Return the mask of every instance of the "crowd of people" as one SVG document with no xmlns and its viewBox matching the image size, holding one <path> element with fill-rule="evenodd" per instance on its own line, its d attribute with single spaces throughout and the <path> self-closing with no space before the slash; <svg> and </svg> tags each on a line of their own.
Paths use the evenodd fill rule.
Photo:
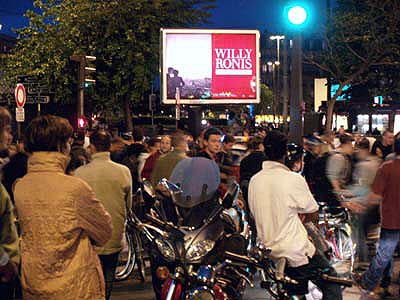
<svg viewBox="0 0 400 300">
<path fill-rule="evenodd" d="M 131 136 L 123 138 L 112 134 L 103 128 L 89 133 L 74 133 L 69 121 L 60 117 L 48 115 L 36 117 L 25 130 L 24 140 L 15 147 L 12 143 L 11 116 L 7 109 L 0 107 L 0 166 L 3 183 L 0 187 L 0 291 L 3 300 L 18 297 L 18 285 L 22 286 L 23 299 L 110 299 L 118 257 L 122 248 L 127 212 L 132 206 L 133 196 L 143 180 L 148 179 L 156 189 L 161 178 L 169 179 L 176 165 L 182 160 L 195 156 L 202 157 L 215 161 L 219 165 L 220 178 L 219 193 L 223 195 L 229 183 L 236 180 L 240 183 L 243 196 L 239 204 L 252 214 L 251 224 L 257 232 L 258 239 L 271 249 L 274 256 L 288 259 L 288 274 L 302 283 L 298 287 L 303 293 L 307 286 L 308 275 L 315 268 L 333 269 L 310 240 L 303 224 L 304 220 L 314 220 L 320 203 L 333 207 L 342 206 L 352 213 L 354 238 L 357 242 L 358 263 L 369 266 L 366 272 L 356 278 L 357 283 L 371 296 L 382 278 L 390 278 L 392 260 L 400 235 L 400 222 L 397 217 L 400 201 L 400 187 L 397 183 L 400 174 L 400 137 L 387 129 L 377 141 L 355 134 L 326 132 L 320 135 L 314 134 L 304 137 L 303 146 L 288 143 L 286 135 L 276 130 L 262 130 L 247 140 L 245 156 L 236 158 L 232 151 L 235 141 L 234 137 L 214 127 L 206 128 L 195 142 L 191 135 L 178 130 L 172 134 L 145 138 L 141 130 L 136 129 Z M 381 231 L 377 253 L 370 264 L 366 240 L 369 227 L 380 223 Z M 341 299 L 341 290 L 337 286 L 317 281 L 326 299 Z M 387 294 L 388 284 L 381 284 Z"/>
</svg>

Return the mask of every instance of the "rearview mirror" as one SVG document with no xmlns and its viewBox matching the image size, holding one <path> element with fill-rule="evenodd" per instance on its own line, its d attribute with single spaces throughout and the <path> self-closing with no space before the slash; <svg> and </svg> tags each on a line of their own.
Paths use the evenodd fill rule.
<svg viewBox="0 0 400 300">
<path fill-rule="evenodd" d="M 156 197 L 156 193 L 150 181 L 148 180 L 144 180 L 143 183 L 143 191 L 149 195 L 150 197 L 154 198 Z"/>
<path fill-rule="evenodd" d="M 159 184 L 166 188 L 171 194 L 177 194 L 182 193 L 182 191 L 179 186 L 169 181 L 165 178 L 164 178 L 159 181 Z"/>
<path fill-rule="evenodd" d="M 230 208 L 238 196 L 240 189 L 238 184 L 236 183 L 232 183 L 229 187 L 223 198 L 222 202 L 222 206 L 225 208 Z"/>
</svg>

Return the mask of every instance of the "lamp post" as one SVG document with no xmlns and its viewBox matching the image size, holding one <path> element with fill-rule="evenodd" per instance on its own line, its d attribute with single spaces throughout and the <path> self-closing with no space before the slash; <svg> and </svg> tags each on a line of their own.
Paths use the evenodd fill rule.
<svg viewBox="0 0 400 300">
<path fill-rule="evenodd" d="M 272 107 L 273 109 L 273 115 L 275 121 L 275 117 L 277 110 L 277 103 L 278 99 L 277 94 L 277 81 L 276 76 L 277 66 L 275 62 L 269 61 L 267 63 L 269 72 L 272 72 L 272 85 L 273 103 Z"/>
<path fill-rule="evenodd" d="M 281 103 L 281 99 L 280 92 L 281 88 L 280 79 L 280 41 L 286 38 L 282 35 L 273 35 L 275 36 L 270 36 L 270 40 L 276 40 L 277 52 L 277 58 L 274 64 L 275 64 L 276 74 L 276 79 L 275 83 L 274 96 L 276 97 L 275 101 L 277 102 L 275 106 L 275 110 L 277 110 L 277 105 Z"/>
<path fill-rule="evenodd" d="M 300 144 L 302 143 L 303 127 L 303 91 L 302 68 L 302 43 L 301 32 L 300 30 L 307 20 L 308 15 L 305 7 L 298 5 L 294 5 L 287 9 L 287 20 L 296 28 L 293 40 L 292 55 L 291 89 L 290 96 L 290 140 L 295 143 Z"/>
<path fill-rule="evenodd" d="M 284 37 L 286 36 L 280 35 L 273 35 L 275 36 L 270 36 L 270 40 L 276 40 L 277 46 L 277 61 L 276 59 L 275 64 L 277 64 L 279 67 L 280 61 L 280 41 L 286 38 Z"/>
</svg>

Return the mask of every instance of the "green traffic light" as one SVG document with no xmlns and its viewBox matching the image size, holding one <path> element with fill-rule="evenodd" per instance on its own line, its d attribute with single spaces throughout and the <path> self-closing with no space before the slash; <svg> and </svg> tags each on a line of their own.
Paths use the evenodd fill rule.
<svg viewBox="0 0 400 300">
<path fill-rule="evenodd" d="M 307 27 L 310 27 L 312 20 L 312 14 L 313 10 L 310 5 L 309 1 L 294 0 L 293 2 L 285 6 L 283 12 L 283 19 L 287 28 L 293 30 L 303 30 Z"/>
<path fill-rule="evenodd" d="M 292 7 L 288 10 L 287 16 L 289 21 L 294 25 L 301 25 L 306 21 L 307 17 L 307 12 L 305 8 L 301 6 L 297 5 Z"/>
</svg>

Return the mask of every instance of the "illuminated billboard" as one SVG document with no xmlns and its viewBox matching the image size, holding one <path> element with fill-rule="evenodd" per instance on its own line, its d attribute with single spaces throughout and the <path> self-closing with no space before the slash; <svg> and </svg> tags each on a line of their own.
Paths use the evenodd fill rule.
<svg viewBox="0 0 400 300">
<path fill-rule="evenodd" d="M 176 104 L 178 97 L 181 104 L 188 104 L 259 103 L 260 97 L 259 74 L 259 32 L 255 30 L 212 30 L 190 29 L 161 29 L 161 53 L 162 102 L 166 104 Z"/>
<path fill-rule="evenodd" d="M 336 101 L 344 101 L 350 99 L 351 99 L 351 97 L 348 93 L 350 88 L 351 88 L 351 85 L 348 84 L 344 86 L 342 90 L 342 94 L 341 95 L 337 97 Z M 339 84 L 332 84 L 331 87 L 331 98 L 333 98 L 339 88 Z"/>
</svg>

